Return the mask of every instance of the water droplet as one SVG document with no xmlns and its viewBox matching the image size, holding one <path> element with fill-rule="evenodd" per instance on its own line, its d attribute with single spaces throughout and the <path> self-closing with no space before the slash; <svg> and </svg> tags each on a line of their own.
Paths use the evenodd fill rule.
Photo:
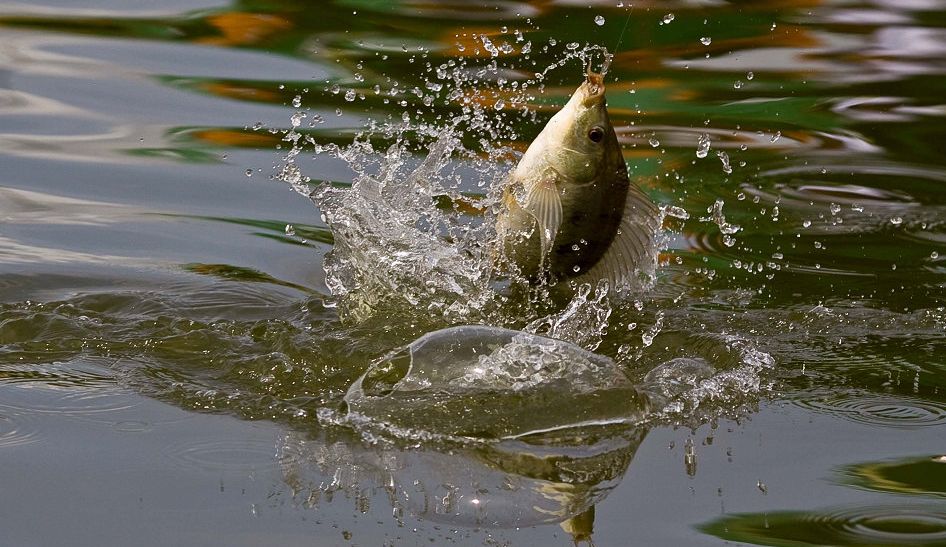
<svg viewBox="0 0 946 547">
<path fill-rule="evenodd" d="M 253 169 L 246 169 L 245 171 L 245 175 L 248 177 L 251 177 L 253 173 Z"/>
<path fill-rule="evenodd" d="M 770 142 L 774 143 L 778 141 L 781 137 L 782 135 L 780 131 L 777 131 L 775 135 L 770 139 Z"/>
<path fill-rule="evenodd" d="M 294 236 L 295 232 L 294 227 L 290 224 L 286 224 L 285 229 L 285 234 L 288 236 Z"/>
<path fill-rule="evenodd" d="M 704 133 L 699 136 L 698 145 L 696 152 L 696 156 L 699 158 L 705 158 L 707 155 L 711 145 L 711 141 L 708 134 Z"/>
<path fill-rule="evenodd" d="M 685 220 L 689 219 L 689 214 L 686 210 L 681 207 L 677 206 L 671 206 L 666 209 L 666 214 L 671 217 Z"/>
<path fill-rule="evenodd" d="M 814 247 L 817 249 L 822 249 L 823 245 L 820 241 L 815 241 L 814 243 Z"/>
<path fill-rule="evenodd" d="M 579 265 L 576 265 L 572 268 L 575 273 L 576 273 L 580 272 L 580 268 L 581 269 Z"/>
<path fill-rule="evenodd" d="M 832 215 L 837 215 L 841 210 L 841 206 L 838 204 L 834 203 L 830 203 L 829 208 L 830 211 Z"/>
<path fill-rule="evenodd" d="M 300 107 L 302 103 L 302 99 L 301 95 L 296 95 L 292 100 L 292 106 L 296 108 Z"/>
<path fill-rule="evenodd" d="M 659 146 L 660 144 L 659 140 L 654 137 L 651 137 L 648 142 L 651 146 L 655 148 Z"/>
<path fill-rule="evenodd" d="M 599 15 L 594 18 L 595 25 L 602 26 L 605 24 L 605 19 L 603 16 Z"/>
<path fill-rule="evenodd" d="M 930 253 L 930 258 L 934 260 L 938 259 L 939 255 L 938 252 L 934 251 Z"/>
<path fill-rule="evenodd" d="M 503 100 L 499 98 L 494 105 L 494 109 L 497 110 L 501 110 L 504 108 L 505 104 Z"/>
<path fill-rule="evenodd" d="M 346 101 L 350 102 L 354 101 L 356 97 L 356 93 L 354 90 L 350 89 L 348 90 L 347 90 L 344 97 Z"/>
<path fill-rule="evenodd" d="M 738 80 L 733 83 L 733 88 L 736 89 L 741 89 L 743 86 L 744 85 L 742 81 Z"/>
<path fill-rule="evenodd" d="M 727 174 L 732 174 L 732 168 L 730 164 L 730 160 L 728 154 L 724 151 L 718 151 L 717 156 L 720 160 L 723 167 L 723 171 Z"/>
<path fill-rule="evenodd" d="M 893 225 L 898 226 L 903 223 L 903 219 L 900 217 L 894 217 L 890 219 L 890 221 Z"/>
<path fill-rule="evenodd" d="M 802 224 L 803 226 L 803 227 L 807 228 L 811 226 L 811 221 L 809 220 L 804 220 Z"/>
<path fill-rule="evenodd" d="M 700 41 L 704 46 L 709 46 L 712 42 L 712 41 L 711 37 L 702 37 L 701 36 Z"/>
<path fill-rule="evenodd" d="M 669 13 L 665 15 L 664 15 L 662 19 L 660 24 L 664 25 L 665 24 L 669 24 L 673 21 L 675 17 L 673 13 Z"/>
<path fill-rule="evenodd" d="M 746 75 L 747 80 L 751 80 L 754 78 L 754 74 L 752 71 L 748 71 Z"/>
</svg>

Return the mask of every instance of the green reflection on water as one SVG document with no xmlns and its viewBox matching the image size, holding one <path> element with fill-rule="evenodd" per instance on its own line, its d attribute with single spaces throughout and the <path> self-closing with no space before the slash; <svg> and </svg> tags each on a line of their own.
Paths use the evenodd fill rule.
<svg viewBox="0 0 946 547">
<path fill-rule="evenodd" d="M 840 470 L 841 480 L 851 485 L 871 490 L 903 494 L 920 495 L 928 495 L 946 498 L 946 457 L 938 455 L 879 462 L 866 462 L 845 467 Z"/>
<path fill-rule="evenodd" d="M 946 542 L 946 513 L 940 505 L 878 505 L 874 506 L 847 508 L 826 512 L 788 511 L 765 513 L 747 513 L 726 516 L 708 524 L 700 526 L 700 530 L 726 540 L 776 547 L 837 546 L 880 546 L 889 547 L 910 545 L 931 547 L 942 545 Z"/>
</svg>

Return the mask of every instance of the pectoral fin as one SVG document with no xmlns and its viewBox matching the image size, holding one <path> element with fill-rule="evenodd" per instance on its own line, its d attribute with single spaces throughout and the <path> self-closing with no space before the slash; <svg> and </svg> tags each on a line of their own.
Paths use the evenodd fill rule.
<svg viewBox="0 0 946 547">
<path fill-rule="evenodd" d="M 613 287 L 635 286 L 640 274 L 648 275 L 654 272 L 656 260 L 655 238 L 659 225 L 659 210 L 641 190 L 632 184 L 626 198 L 623 216 L 611 245 L 599 261 L 580 277 L 580 281 L 595 282 L 600 279 L 608 279 Z"/>
<path fill-rule="evenodd" d="M 533 185 L 528 189 L 523 207 L 527 211 L 536 219 L 540 234 L 542 263 L 546 259 L 561 225 L 563 216 L 561 199 L 554 181 L 541 181 Z"/>
</svg>

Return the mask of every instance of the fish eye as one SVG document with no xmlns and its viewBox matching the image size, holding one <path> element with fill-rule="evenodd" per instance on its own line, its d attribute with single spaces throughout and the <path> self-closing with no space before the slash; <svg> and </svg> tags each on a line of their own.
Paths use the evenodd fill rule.
<svg viewBox="0 0 946 547">
<path fill-rule="evenodd" d="M 596 143 L 601 142 L 604 136 L 604 130 L 599 126 L 594 126 L 589 130 L 588 134 L 588 138 L 592 141 Z"/>
</svg>

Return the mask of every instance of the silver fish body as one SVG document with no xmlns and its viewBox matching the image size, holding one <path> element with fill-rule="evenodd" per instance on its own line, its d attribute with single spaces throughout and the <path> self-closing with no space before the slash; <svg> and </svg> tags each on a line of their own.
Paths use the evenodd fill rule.
<svg viewBox="0 0 946 547">
<path fill-rule="evenodd" d="M 590 73 L 568 102 L 550 121 L 531 144 L 507 180 L 496 224 L 500 264 L 533 281 L 577 277 L 587 280 L 607 279 L 616 285 L 632 285 L 635 278 L 652 272 L 654 260 L 654 238 L 658 225 L 658 209 L 638 187 L 630 182 L 624 158 L 606 107 L 603 75 Z"/>
</svg>

